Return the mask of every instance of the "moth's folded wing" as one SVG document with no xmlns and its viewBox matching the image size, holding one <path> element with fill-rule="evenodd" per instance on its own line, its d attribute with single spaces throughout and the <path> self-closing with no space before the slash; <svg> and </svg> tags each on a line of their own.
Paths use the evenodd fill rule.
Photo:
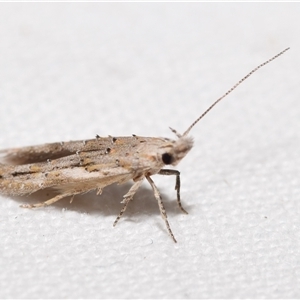
<svg viewBox="0 0 300 300">
<path fill-rule="evenodd" d="M 43 162 L 49 160 L 60 158 L 77 153 L 83 151 L 93 151 L 101 149 L 101 143 L 97 142 L 94 138 L 93 140 L 81 141 L 72 141 L 66 142 L 52 143 L 34 146 L 29 146 L 25 147 L 0 150 L 0 159 L 1 163 L 6 164 L 18 165 L 19 164 L 25 164 Z"/>
</svg>

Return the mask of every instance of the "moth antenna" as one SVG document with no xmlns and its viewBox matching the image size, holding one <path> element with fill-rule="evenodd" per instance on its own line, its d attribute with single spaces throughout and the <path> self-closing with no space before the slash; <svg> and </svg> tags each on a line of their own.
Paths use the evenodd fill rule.
<svg viewBox="0 0 300 300">
<path fill-rule="evenodd" d="M 259 65 L 250 72 L 244 77 L 240 80 L 230 89 L 222 96 L 213 103 L 200 117 L 196 119 L 184 133 L 182 136 L 186 136 L 190 131 L 206 114 L 219 102 L 223 99 L 234 90 L 243 82 L 254 73 L 259 69 L 272 61 L 280 56 L 288 50 L 291 49 L 288 47 L 273 57 L 269 59 L 263 63 Z M 171 129 L 173 131 L 176 135 L 176 131 L 174 131 Z"/>
</svg>

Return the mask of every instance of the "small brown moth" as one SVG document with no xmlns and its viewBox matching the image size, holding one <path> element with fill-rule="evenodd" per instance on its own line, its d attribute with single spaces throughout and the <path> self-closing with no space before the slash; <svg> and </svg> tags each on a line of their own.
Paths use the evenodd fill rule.
<svg viewBox="0 0 300 300">
<path fill-rule="evenodd" d="M 123 197 L 123 206 L 113 225 L 115 226 L 123 214 L 144 179 L 150 183 L 159 207 L 160 212 L 168 231 L 174 242 L 176 241 L 169 224 L 161 196 L 151 177 L 155 174 L 166 175 L 174 175 L 176 179 L 175 189 L 177 193 L 177 200 L 179 207 L 183 212 L 187 213 L 182 206 L 180 198 L 180 172 L 172 169 L 163 169 L 167 165 L 176 166 L 181 160 L 193 147 L 193 139 L 188 135 L 191 129 L 219 102 L 256 71 L 281 55 L 289 49 L 288 48 L 256 67 L 209 107 L 202 115 L 196 119 L 182 135 L 175 130 L 170 128 L 177 137 L 176 141 L 166 138 L 143 137 L 134 135 L 129 137 L 101 137 L 97 135 L 95 139 L 83 141 L 73 141 L 1 150 L 0 153 L 6 164 L 0 164 L 0 193 L 8 195 L 27 195 L 46 188 L 53 189 L 58 192 L 56 196 L 42 203 L 21 205 L 21 207 L 30 208 L 50 205 L 70 195 L 72 203 L 74 195 L 84 193 L 96 188 L 97 194 L 101 194 L 103 188 L 114 183 L 120 184 L 133 180 L 133 185 Z"/>
</svg>

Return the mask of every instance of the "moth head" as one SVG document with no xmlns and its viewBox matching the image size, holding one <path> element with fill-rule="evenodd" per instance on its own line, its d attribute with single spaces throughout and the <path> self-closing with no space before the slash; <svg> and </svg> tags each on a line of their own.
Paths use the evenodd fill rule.
<svg viewBox="0 0 300 300">
<path fill-rule="evenodd" d="M 190 151 L 193 146 L 193 141 L 192 137 L 182 136 L 177 139 L 177 140 L 172 142 L 172 144 L 167 147 L 163 148 L 161 154 L 161 158 L 162 162 L 166 165 L 171 165 L 176 166 L 182 159 Z"/>
</svg>

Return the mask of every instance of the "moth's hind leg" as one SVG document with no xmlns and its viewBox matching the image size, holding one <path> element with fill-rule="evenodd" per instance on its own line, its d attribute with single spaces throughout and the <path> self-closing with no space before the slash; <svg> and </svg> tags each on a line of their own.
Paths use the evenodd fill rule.
<svg viewBox="0 0 300 300">
<path fill-rule="evenodd" d="M 124 205 L 116 219 L 113 224 L 113 226 L 117 226 L 116 225 L 124 213 L 129 203 L 133 198 L 133 197 L 143 181 L 143 179 L 136 181 L 127 193 L 123 197 L 123 201 L 120 203 L 124 203 Z"/>
<path fill-rule="evenodd" d="M 177 192 L 177 202 L 179 207 L 184 213 L 188 214 L 188 213 L 183 207 L 181 203 L 180 192 L 180 172 L 176 170 L 170 169 L 161 169 L 158 174 L 163 175 L 174 175 L 176 176 L 176 180 L 175 189 Z"/>
<path fill-rule="evenodd" d="M 24 204 L 19 207 L 26 208 L 33 208 L 49 206 L 50 205 L 68 196 L 73 196 L 79 193 L 70 192 L 68 193 L 63 193 L 56 196 L 44 202 L 33 204 Z"/>
</svg>

